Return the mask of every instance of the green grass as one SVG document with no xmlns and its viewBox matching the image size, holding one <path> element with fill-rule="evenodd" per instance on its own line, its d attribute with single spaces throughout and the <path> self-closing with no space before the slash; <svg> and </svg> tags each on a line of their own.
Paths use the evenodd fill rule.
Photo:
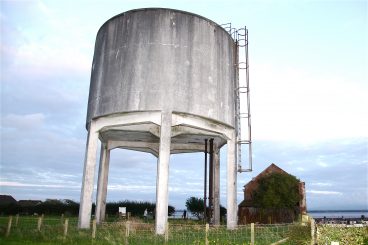
<svg viewBox="0 0 368 245">
<path fill-rule="evenodd" d="M 38 217 L 28 216 L 21 216 L 18 221 L 18 225 L 15 224 L 17 218 L 13 217 L 12 229 L 8 237 L 5 236 L 9 217 L 0 217 L 0 244 L 7 244 L 11 245 L 22 244 L 38 245 L 59 244 L 69 245 L 70 244 L 91 245 L 130 244 L 149 245 L 156 244 L 183 244 L 204 245 L 206 237 L 205 225 L 201 221 L 189 220 L 169 220 L 169 228 L 168 241 L 165 243 L 165 237 L 155 235 L 154 224 L 153 220 L 148 220 L 148 222 L 144 222 L 140 219 L 132 218 L 129 231 L 129 236 L 126 236 L 126 222 L 115 217 L 109 217 L 109 221 L 97 226 L 96 237 L 92 240 L 92 230 L 77 229 L 77 217 L 68 217 L 69 223 L 67 236 L 63 237 L 64 227 L 61 218 L 56 216 L 44 218 L 40 231 L 37 230 Z M 267 245 L 287 237 L 289 238 L 283 245 L 301 245 L 310 244 L 310 226 L 306 225 L 302 226 L 298 224 L 292 224 L 288 225 L 255 225 L 255 245 Z M 332 243 L 330 241 L 339 241 L 341 245 L 347 244 L 368 245 L 368 227 L 342 227 L 324 226 L 318 225 L 318 244 Z M 226 226 L 222 225 L 217 227 L 210 227 L 207 237 L 209 244 L 234 245 L 250 245 L 251 235 L 250 225 L 244 226 L 240 226 L 235 230 L 231 231 L 226 229 Z"/>
<path fill-rule="evenodd" d="M 318 225 L 317 227 L 319 232 L 318 241 L 319 244 L 323 244 L 327 243 L 329 244 L 333 241 L 339 242 L 340 245 L 347 245 L 351 244 L 358 245 L 368 245 L 368 227 L 344 227 L 325 225 Z"/>
<path fill-rule="evenodd" d="M 152 221 L 145 223 L 141 220 L 133 218 L 130 225 L 129 232 L 129 236 L 126 236 L 126 225 L 125 221 L 108 222 L 97 226 L 96 237 L 92 239 L 92 230 L 85 230 L 77 229 L 77 217 L 70 217 L 69 222 L 68 233 L 66 237 L 63 236 L 64 228 L 60 217 L 45 217 L 40 231 L 37 230 L 37 225 L 38 217 L 28 217 L 19 217 L 18 225 L 15 227 L 15 217 L 13 217 L 13 224 L 9 237 L 5 236 L 8 221 L 8 217 L 0 217 L 0 244 L 74 244 L 132 244 L 146 245 L 158 244 L 194 244 L 196 245 L 205 244 L 206 234 L 205 225 L 198 221 L 186 220 L 170 220 L 169 228 L 168 241 L 165 243 L 165 237 L 155 235 L 154 224 Z M 209 244 L 216 244 L 233 245 L 237 244 L 246 245 L 250 244 L 251 234 L 250 225 L 246 226 L 241 226 L 237 229 L 232 231 L 227 230 L 226 226 L 210 227 L 207 236 Z M 290 225 L 285 226 L 279 225 L 264 225 L 255 227 L 255 245 L 266 245 L 280 240 L 288 236 Z"/>
</svg>

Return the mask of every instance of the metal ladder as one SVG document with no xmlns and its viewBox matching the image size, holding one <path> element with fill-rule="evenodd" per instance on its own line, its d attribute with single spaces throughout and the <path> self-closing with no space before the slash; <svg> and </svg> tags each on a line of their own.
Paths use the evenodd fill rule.
<svg viewBox="0 0 368 245">
<path fill-rule="evenodd" d="M 248 172 L 252 171 L 252 148 L 251 125 L 250 100 L 249 77 L 248 41 L 248 30 L 246 27 L 238 29 L 232 28 L 231 23 L 226 23 L 228 24 L 221 25 L 232 37 L 236 44 L 236 78 L 235 99 L 237 142 L 237 159 L 238 167 L 237 171 L 241 173 L 244 172 Z M 242 168 L 242 146 L 247 145 L 248 161 L 248 168 Z"/>
</svg>

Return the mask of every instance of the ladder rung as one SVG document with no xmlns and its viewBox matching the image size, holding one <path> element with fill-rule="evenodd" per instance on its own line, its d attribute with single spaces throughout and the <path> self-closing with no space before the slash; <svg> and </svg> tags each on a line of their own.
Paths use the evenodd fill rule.
<svg viewBox="0 0 368 245">
<path fill-rule="evenodd" d="M 248 112 L 241 112 L 243 113 L 239 113 L 237 116 L 237 118 L 248 118 L 250 116 Z"/>
<path fill-rule="evenodd" d="M 250 144 L 253 142 L 249 140 L 238 140 L 237 143 L 238 144 L 240 145 L 245 144 Z"/>
<path fill-rule="evenodd" d="M 242 87 L 236 87 L 235 91 L 236 89 L 236 91 L 239 90 L 240 91 L 242 89 L 246 89 L 247 93 L 248 91 L 248 87 L 240 86 Z M 245 93 L 244 91 L 243 93 Z"/>
<path fill-rule="evenodd" d="M 250 117 L 249 113 L 239 113 L 238 117 L 239 119 L 244 118 L 249 118 Z"/>
</svg>

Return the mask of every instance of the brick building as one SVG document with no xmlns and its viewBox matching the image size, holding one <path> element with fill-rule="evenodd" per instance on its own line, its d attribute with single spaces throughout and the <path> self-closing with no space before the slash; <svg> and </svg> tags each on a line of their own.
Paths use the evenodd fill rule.
<svg viewBox="0 0 368 245">
<path fill-rule="evenodd" d="M 291 175 L 273 163 L 263 171 L 244 186 L 244 200 L 239 204 L 238 213 L 238 219 L 240 224 L 253 223 L 288 223 L 292 222 L 296 220 L 300 214 L 306 214 L 305 182 L 299 182 L 299 194 L 300 198 L 294 209 L 273 209 L 267 210 L 254 207 L 253 198 L 253 194 L 256 189 L 257 191 L 258 185 L 260 179 L 270 174 L 276 173 Z"/>
</svg>

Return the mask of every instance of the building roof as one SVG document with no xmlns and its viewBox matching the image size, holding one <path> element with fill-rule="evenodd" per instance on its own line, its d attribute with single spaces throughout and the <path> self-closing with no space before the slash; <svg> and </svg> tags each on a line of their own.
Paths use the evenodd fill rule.
<svg viewBox="0 0 368 245">
<path fill-rule="evenodd" d="M 253 185 L 253 183 L 258 182 L 259 179 L 263 177 L 272 173 L 279 173 L 286 174 L 290 175 L 288 173 L 273 163 L 269 166 L 258 175 L 245 185 L 244 184 L 244 188 L 246 188 L 250 185 Z"/>
<path fill-rule="evenodd" d="M 4 205 L 16 203 L 17 201 L 10 195 L 0 195 L 0 205 Z"/>
<path fill-rule="evenodd" d="M 18 203 L 20 206 L 35 206 L 42 203 L 42 201 L 40 200 L 19 200 Z"/>
</svg>

